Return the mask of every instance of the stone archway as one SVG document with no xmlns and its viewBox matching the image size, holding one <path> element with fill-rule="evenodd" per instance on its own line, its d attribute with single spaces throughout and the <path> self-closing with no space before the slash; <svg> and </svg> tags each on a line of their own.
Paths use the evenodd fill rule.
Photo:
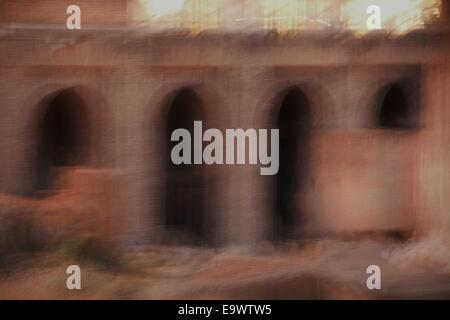
<svg viewBox="0 0 450 320">
<path fill-rule="evenodd" d="M 377 105 L 375 123 L 377 140 L 376 159 L 378 193 L 380 206 L 380 221 L 386 221 L 383 229 L 396 238 L 404 240 L 408 239 L 414 234 L 415 226 L 415 212 L 414 189 L 413 185 L 417 171 L 415 155 L 418 136 L 420 103 L 420 88 L 417 79 L 407 78 L 387 84 L 379 90 L 376 101 Z"/>
<path fill-rule="evenodd" d="M 166 240 L 170 243 L 176 243 L 201 245 L 207 242 L 208 234 L 206 218 L 207 210 L 207 204 L 206 165 L 185 165 L 187 164 L 175 165 L 171 160 L 171 151 L 176 142 L 171 141 L 171 135 L 174 130 L 182 128 L 188 130 L 193 137 L 194 120 L 204 120 L 204 112 L 203 103 L 197 93 L 192 88 L 183 88 L 177 92 L 169 105 L 167 115 L 165 120 L 165 127 L 163 135 L 165 149 L 163 158 L 165 163 L 164 205 L 164 223 L 167 234 Z"/>
<path fill-rule="evenodd" d="M 38 191 L 48 189 L 52 187 L 53 179 L 52 169 L 59 167 L 65 167 L 83 165 L 88 161 L 89 137 L 89 122 L 86 105 L 82 98 L 73 89 L 65 89 L 51 95 L 43 100 L 41 103 L 43 111 L 36 132 L 38 140 L 35 164 L 36 168 L 36 172 L 33 187 L 33 191 Z"/>
<path fill-rule="evenodd" d="M 278 109 L 277 126 L 280 131 L 280 140 L 279 153 L 280 165 L 275 184 L 275 202 L 274 233 L 275 239 L 286 239 L 295 237 L 297 229 L 304 218 L 304 213 L 301 211 L 302 205 L 297 202 L 302 201 L 302 190 L 305 186 L 309 163 L 310 145 L 311 115 L 309 102 L 303 91 L 299 87 L 294 87 L 287 90 Z"/>
<path fill-rule="evenodd" d="M 383 128 L 399 128 L 399 129 L 408 127 L 409 113 L 410 112 L 406 98 L 404 92 L 401 87 L 397 84 L 393 84 L 387 89 L 382 101 L 378 122 L 378 125 Z"/>
</svg>

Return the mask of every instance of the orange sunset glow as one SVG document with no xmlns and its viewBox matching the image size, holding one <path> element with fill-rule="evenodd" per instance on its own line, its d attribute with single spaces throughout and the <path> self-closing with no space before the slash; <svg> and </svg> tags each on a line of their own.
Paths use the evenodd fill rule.
<svg viewBox="0 0 450 320">
<path fill-rule="evenodd" d="M 423 28 L 426 23 L 438 17 L 440 10 L 440 0 L 343 0 L 339 1 L 331 0 L 232 0 L 228 1 L 208 0 L 167 0 L 163 1 L 153 0 L 140 0 L 144 5 L 150 21 L 172 27 L 179 27 L 188 28 L 195 32 L 211 29 L 222 28 L 240 28 L 275 29 L 281 32 L 314 29 L 339 28 L 349 29 L 359 33 L 367 32 L 366 22 L 368 17 L 366 10 L 371 5 L 376 5 L 380 8 L 381 16 L 381 28 L 397 33 L 402 33 L 417 28 Z"/>
</svg>

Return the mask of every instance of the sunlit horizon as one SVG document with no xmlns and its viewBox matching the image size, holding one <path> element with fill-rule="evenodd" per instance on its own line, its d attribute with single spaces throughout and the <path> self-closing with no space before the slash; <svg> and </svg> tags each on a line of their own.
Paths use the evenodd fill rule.
<svg viewBox="0 0 450 320">
<path fill-rule="evenodd" d="M 145 0 L 143 1 L 146 6 L 148 13 L 157 19 L 164 16 L 178 12 L 182 9 L 184 4 L 184 0 L 165 0 L 161 1 L 153 0 Z"/>
<path fill-rule="evenodd" d="M 145 8 L 148 19 L 156 25 L 160 24 L 167 27 L 178 27 L 187 28 L 195 32 L 211 29 L 225 28 L 242 29 L 250 28 L 259 29 L 275 29 L 280 32 L 331 28 L 352 30 L 358 33 L 364 33 L 369 31 L 366 25 L 368 15 L 365 10 L 371 5 L 378 5 L 381 10 L 381 27 L 392 32 L 401 33 L 422 27 L 439 16 L 441 0 L 340 0 L 231 0 L 225 1 L 215 0 L 140 0 Z"/>
</svg>

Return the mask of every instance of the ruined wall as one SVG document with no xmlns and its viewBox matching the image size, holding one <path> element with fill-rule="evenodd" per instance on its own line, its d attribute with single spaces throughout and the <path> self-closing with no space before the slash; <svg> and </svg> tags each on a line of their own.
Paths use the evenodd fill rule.
<svg viewBox="0 0 450 320">
<path fill-rule="evenodd" d="M 56 0 L 42 0 L 38 1 L 30 0 L 23 0 L 19 1 L 11 0 L 2 0 L 0 3 L 0 24 L 43 24 L 64 28 L 66 24 L 67 17 L 66 10 L 69 6 L 75 4 L 83 8 L 82 14 L 83 16 L 83 26 L 104 25 L 125 25 L 127 21 L 127 0 L 116 0 L 108 1 L 107 5 L 104 0 L 80 0 L 75 2 L 68 0 L 64 1 Z"/>
<path fill-rule="evenodd" d="M 443 39 L 412 35 L 400 40 L 371 37 L 356 39 L 349 35 L 318 34 L 314 36 L 302 35 L 292 38 L 280 38 L 269 33 L 189 36 L 175 33 L 150 34 L 125 29 L 117 33 L 98 30 L 73 33 L 63 31 L 4 27 L 0 37 L 0 64 L 1 146 L 0 191 L 9 194 L 29 194 L 35 146 L 34 124 L 40 115 L 40 101 L 50 94 L 64 88 L 74 88 L 90 108 L 94 129 L 91 134 L 97 137 L 91 149 L 90 167 L 112 168 L 121 173 L 124 208 L 121 230 L 117 236 L 127 242 L 159 241 L 168 237 L 164 227 L 162 200 L 164 196 L 163 129 L 170 102 L 175 92 L 184 87 L 191 87 L 203 101 L 210 126 L 217 128 L 274 128 L 281 93 L 292 85 L 300 88 L 309 100 L 312 117 L 310 167 L 306 180 L 307 190 L 298 194 L 298 205 L 306 215 L 297 235 L 329 235 L 353 232 L 413 229 L 413 225 L 428 226 L 441 225 L 448 215 L 448 141 L 448 89 L 450 70 L 447 63 L 448 45 Z M 219 244 L 251 243 L 271 238 L 274 194 L 273 178 L 259 176 L 259 166 L 216 166 L 208 171 L 209 183 L 214 192 L 210 214 L 210 241 Z M 382 87 L 407 77 L 418 78 L 422 94 L 421 105 L 423 120 L 418 127 L 403 132 L 375 127 L 377 98 Z M 420 220 L 414 219 L 419 209 Z"/>
<path fill-rule="evenodd" d="M 450 224 L 450 203 L 449 199 L 450 191 L 450 170 L 449 166 L 450 162 L 450 134 L 449 130 L 450 118 L 449 92 L 450 86 L 450 68 L 448 59 L 439 64 L 434 64 L 427 67 L 425 77 L 426 78 L 425 97 L 424 102 L 427 106 L 423 113 L 424 126 L 422 131 L 420 143 L 420 150 L 419 171 L 420 173 L 417 194 L 417 200 L 419 208 L 418 223 L 419 229 L 424 236 L 442 236 L 448 240 L 448 232 Z"/>
</svg>

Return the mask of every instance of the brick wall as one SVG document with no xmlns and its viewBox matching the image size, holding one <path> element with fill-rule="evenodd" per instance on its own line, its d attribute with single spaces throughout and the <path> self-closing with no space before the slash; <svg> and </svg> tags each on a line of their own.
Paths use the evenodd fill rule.
<svg viewBox="0 0 450 320">
<path fill-rule="evenodd" d="M 54 25 L 60 25 L 64 27 L 68 16 L 66 10 L 69 5 L 75 4 L 79 5 L 81 9 L 82 21 L 84 25 L 122 25 L 126 23 L 127 7 L 127 0 L 79 0 L 75 1 L 71 0 L 23 0 L 19 1 L 13 0 L 0 1 L 0 23 L 42 23 Z"/>
</svg>

